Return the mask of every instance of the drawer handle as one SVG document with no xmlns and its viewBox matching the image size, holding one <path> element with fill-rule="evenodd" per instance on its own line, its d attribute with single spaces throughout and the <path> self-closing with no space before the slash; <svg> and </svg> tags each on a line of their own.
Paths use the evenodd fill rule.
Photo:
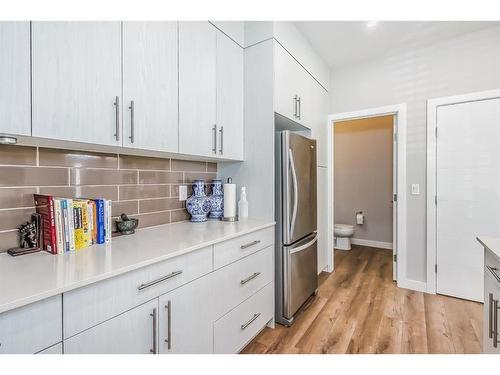
<svg viewBox="0 0 500 375">
<path fill-rule="evenodd" d="M 262 273 L 260 272 L 256 272 L 254 273 L 250 276 L 240 281 L 240 284 L 243 285 L 247 283 L 253 279 L 257 277 Z"/>
<path fill-rule="evenodd" d="M 240 246 L 240 247 L 242 250 L 258 244 L 262 241 L 260 240 L 257 240 L 253 241 L 247 244 L 243 245 Z"/>
<path fill-rule="evenodd" d="M 262 314 L 260 313 L 255 313 L 252 318 L 245 323 L 241 325 L 241 330 L 244 330 L 253 322 Z"/>
<path fill-rule="evenodd" d="M 178 270 L 160 278 L 149 282 L 147 283 L 141 284 L 138 288 L 138 290 L 142 290 L 162 282 L 172 278 L 179 275 L 183 273 L 183 271 L 182 270 Z"/>
<path fill-rule="evenodd" d="M 498 268 L 492 267 L 488 265 L 486 265 L 486 267 L 492 274 L 499 283 L 500 281 L 500 275 L 495 271 L 498 271 Z"/>
</svg>

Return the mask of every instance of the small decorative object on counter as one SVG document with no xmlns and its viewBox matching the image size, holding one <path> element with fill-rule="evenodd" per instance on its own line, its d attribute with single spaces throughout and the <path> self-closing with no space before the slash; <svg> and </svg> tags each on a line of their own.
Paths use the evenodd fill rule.
<svg viewBox="0 0 500 375">
<path fill-rule="evenodd" d="M 240 199 L 238 203 L 238 217 L 241 221 L 248 218 L 248 202 L 246 198 L 246 187 L 241 187 Z"/>
<path fill-rule="evenodd" d="M 219 219 L 223 217 L 223 194 L 222 179 L 214 179 L 211 184 L 212 194 L 208 197 L 210 204 L 210 212 L 208 217 L 212 219 Z"/>
<path fill-rule="evenodd" d="M 124 213 L 123 213 L 119 216 L 121 217 L 121 221 L 116 220 L 116 226 L 118 230 L 121 234 L 127 235 L 135 233 L 135 229 L 137 228 L 139 221 L 137 218 L 130 218 Z"/>
<path fill-rule="evenodd" d="M 42 237 L 43 233 L 42 223 L 40 215 L 36 214 L 31 215 L 32 221 L 20 226 L 19 228 L 20 234 L 20 247 L 10 249 L 6 252 L 12 256 L 16 256 L 38 252 L 42 249 L 40 246 L 43 241 Z"/>
<path fill-rule="evenodd" d="M 232 179 L 233 178 L 229 177 L 226 184 L 224 184 L 223 211 L 223 216 L 222 220 L 232 222 L 238 220 L 236 214 L 236 184 L 232 183 Z"/>
<path fill-rule="evenodd" d="M 198 179 L 193 182 L 192 186 L 193 194 L 186 201 L 186 208 L 191 216 L 190 222 L 203 222 L 207 221 L 207 214 L 210 212 L 211 204 L 205 192 L 205 183 L 203 179 Z"/>
</svg>

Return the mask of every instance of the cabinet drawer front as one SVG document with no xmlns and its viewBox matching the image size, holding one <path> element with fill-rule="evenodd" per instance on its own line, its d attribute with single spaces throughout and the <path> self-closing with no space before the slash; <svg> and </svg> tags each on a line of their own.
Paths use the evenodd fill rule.
<svg viewBox="0 0 500 375">
<path fill-rule="evenodd" d="M 223 317 L 218 320 L 214 323 L 214 352 L 219 354 L 226 353 L 235 353 L 240 351 L 266 324 L 269 320 L 273 318 L 274 294 L 274 284 L 270 283 L 253 296 L 245 301 Z"/>
<path fill-rule="evenodd" d="M 214 248 L 214 270 L 249 255 L 259 250 L 266 248 L 274 243 L 274 227 L 271 227 L 244 235 L 215 245 Z"/>
<path fill-rule="evenodd" d="M 274 248 L 271 246 L 247 257 L 220 269 L 215 272 L 213 278 L 214 282 L 214 286 L 219 292 L 214 296 L 215 316 L 219 317 L 238 305 L 266 285 L 273 281 L 274 267 Z"/>
<path fill-rule="evenodd" d="M 131 308 L 158 296 L 212 271 L 212 247 L 208 247 L 152 265 L 66 293 L 63 295 L 64 303 L 63 311 L 64 317 L 64 337 L 67 338 L 79 332 L 98 324 Z"/>
<path fill-rule="evenodd" d="M 64 350 L 65 354 L 149 354 L 157 351 L 157 334 L 152 332 L 157 328 L 158 298 L 151 301 L 104 322 L 92 328 L 70 338 L 64 341 Z"/>
<path fill-rule="evenodd" d="M 62 340 L 62 315 L 61 296 L 59 295 L 10 311 L 6 312 L 0 315 L 0 354 L 32 354 L 56 344 Z"/>
</svg>

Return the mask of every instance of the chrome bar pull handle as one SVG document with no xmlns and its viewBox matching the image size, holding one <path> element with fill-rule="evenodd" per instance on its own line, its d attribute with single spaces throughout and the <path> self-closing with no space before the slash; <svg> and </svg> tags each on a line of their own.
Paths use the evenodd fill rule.
<svg viewBox="0 0 500 375">
<path fill-rule="evenodd" d="M 117 96 L 116 95 L 114 104 L 115 108 L 115 134 L 114 134 L 116 141 L 119 141 L 120 139 L 120 117 L 119 113 L 120 111 L 119 96 Z"/>
<path fill-rule="evenodd" d="M 489 338 L 492 338 L 493 336 L 493 294 L 491 293 L 489 293 L 489 302 L 488 309 L 489 307 L 488 322 L 488 326 Z"/>
<path fill-rule="evenodd" d="M 298 95 L 295 95 L 293 99 L 294 101 L 294 117 L 297 118 L 298 116 Z"/>
<path fill-rule="evenodd" d="M 498 282 L 500 282 L 500 275 L 495 272 L 499 270 L 498 269 L 494 267 L 492 267 L 488 265 L 486 265 L 486 267 Z"/>
<path fill-rule="evenodd" d="M 171 306 L 171 301 L 169 300 L 165 306 L 165 307 L 167 311 L 167 338 L 165 339 L 165 343 L 167 343 L 167 349 L 170 350 L 171 348 L 171 311 L 172 313 Z"/>
<path fill-rule="evenodd" d="M 213 133 L 213 146 L 212 151 L 215 155 L 217 152 L 217 125 L 214 125 L 212 129 Z"/>
<path fill-rule="evenodd" d="M 498 347 L 499 340 L 498 339 L 498 318 L 499 302 L 498 300 L 494 300 L 494 304 L 493 323 L 493 347 L 496 348 Z"/>
<path fill-rule="evenodd" d="M 241 325 L 241 330 L 244 330 L 253 322 L 262 314 L 260 313 L 255 313 L 252 318 L 251 318 L 245 323 Z"/>
<path fill-rule="evenodd" d="M 302 98 L 298 97 L 298 116 L 297 116 L 300 121 L 301 118 L 301 99 Z"/>
<path fill-rule="evenodd" d="M 169 274 L 158 279 L 156 279 L 147 283 L 144 283 L 142 284 L 137 288 L 139 291 L 147 288 L 167 280 L 179 275 L 183 273 L 182 269 Z"/>
<path fill-rule="evenodd" d="M 262 241 L 260 240 L 255 240 L 251 242 L 240 246 L 240 250 L 241 249 L 243 250 L 258 244 Z"/>
<path fill-rule="evenodd" d="M 240 281 L 240 284 L 243 285 L 247 283 L 257 277 L 262 273 L 260 272 L 256 272 L 254 273 L 250 276 Z"/>
<path fill-rule="evenodd" d="M 220 135 L 220 149 L 219 151 L 222 156 L 223 152 L 223 146 L 224 132 L 223 127 L 222 125 L 219 131 Z"/>
<path fill-rule="evenodd" d="M 134 143 L 135 122 L 134 107 L 134 102 L 135 101 L 131 100 L 129 108 L 130 110 L 130 136 L 129 136 L 131 144 L 132 143 Z"/>
<path fill-rule="evenodd" d="M 153 354 L 157 354 L 157 310 L 155 307 L 150 315 L 153 319 L 153 325 L 152 323 L 153 331 L 153 346 L 151 350 L 150 348 L 150 352 Z"/>
</svg>

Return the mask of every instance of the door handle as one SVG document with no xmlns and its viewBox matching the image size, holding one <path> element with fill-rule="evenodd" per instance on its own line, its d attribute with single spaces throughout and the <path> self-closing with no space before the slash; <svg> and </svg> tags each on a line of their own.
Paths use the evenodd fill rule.
<svg viewBox="0 0 500 375">
<path fill-rule="evenodd" d="M 155 307 L 150 315 L 153 319 L 153 325 L 152 323 L 153 329 L 153 346 L 151 350 L 150 348 L 150 352 L 153 354 L 157 354 L 157 310 Z"/>
<path fill-rule="evenodd" d="M 213 135 L 213 146 L 212 151 L 215 155 L 217 152 L 217 125 L 215 125 L 212 127 Z"/>
<path fill-rule="evenodd" d="M 290 254 L 293 254 L 301 251 L 309 247 L 315 243 L 316 241 L 317 243 L 318 238 L 317 233 L 314 238 L 310 241 L 307 243 L 296 248 L 294 248 L 290 250 Z"/>
<path fill-rule="evenodd" d="M 297 116 L 300 121 L 301 118 L 301 99 L 302 98 L 298 97 L 298 116 Z"/>
<path fill-rule="evenodd" d="M 298 95 L 296 95 L 293 97 L 294 103 L 294 117 L 297 118 L 298 116 Z"/>
<path fill-rule="evenodd" d="M 131 143 L 134 143 L 134 134 L 135 128 L 134 124 L 135 120 L 134 109 L 134 102 L 135 101 L 131 100 L 129 108 L 130 110 L 130 125 L 131 123 L 130 132 L 130 136 L 129 136 Z"/>
<path fill-rule="evenodd" d="M 497 349 L 499 341 L 498 338 L 498 318 L 499 302 L 498 300 L 494 300 L 494 304 L 493 321 L 493 347 Z"/>
<path fill-rule="evenodd" d="M 117 96 L 116 95 L 114 104 L 115 108 L 115 134 L 114 134 L 116 141 L 119 141 L 120 139 L 120 126 L 119 113 L 120 109 L 119 100 L 119 96 Z"/>
<path fill-rule="evenodd" d="M 262 273 L 260 272 L 256 272 L 254 273 L 250 276 L 240 281 L 240 284 L 243 285 L 247 283 L 257 277 Z"/>
<path fill-rule="evenodd" d="M 171 348 L 171 306 L 171 302 L 170 299 L 165 307 L 167 310 L 167 338 L 165 339 L 165 343 L 167 343 L 167 349 L 170 350 Z"/>
<path fill-rule="evenodd" d="M 182 274 L 183 271 L 182 270 L 178 270 L 160 278 L 147 283 L 144 283 L 142 284 L 137 288 L 139 291 L 147 288 L 162 282 L 179 275 Z"/>
<path fill-rule="evenodd" d="M 493 322 L 493 294 L 491 293 L 489 293 L 489 303 L 488 307 L 489 311 L 488 312 L 488 326 L 489 338 L 492 338 L 493 336 L 493 326 L 492 328 Z"/>
<path fill-rule="evenodd" d="M 251 318 L 245 323 L 241 325 L 241 330 L 244 330 L 253 322 L 262 314 L 260 313 L 255 313 L 252 318 Z"/>
<path fill-rule="evenodd" d="M 224 129 L 222 125 L 219 131 L 220 135 L 220 149 L 219 151 L 221 155 L 223 154 L 224 142 L 223 143 L 224 135 Z"/>
<path fill-rule="evenodd" d="M 296 172 L 295 167 L 292 150 L 290 149 L 288 150 L 289 154 L 289 159 L 292 178 L 293 183 L 294 199 L 294 203 L 293 207 L 291 220 L 290 225 L 290 239 L 293 238 L 293 235 L 297 213 L 298 201 L 298 185 Z"/>
</svg>

